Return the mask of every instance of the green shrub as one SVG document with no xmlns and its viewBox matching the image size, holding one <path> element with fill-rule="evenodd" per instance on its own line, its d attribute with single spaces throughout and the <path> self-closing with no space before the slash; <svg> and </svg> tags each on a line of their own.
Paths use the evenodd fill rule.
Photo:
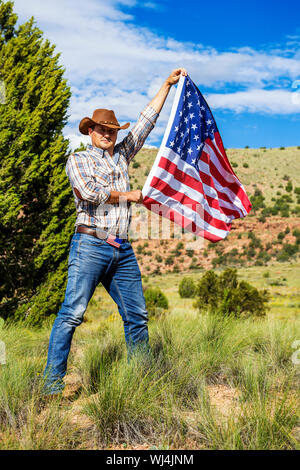
<svg viewBox="0 0 300 470">
<path fill-rule="evenodd" d="M 284 243 L 282 250 L 277 253 L 276 259 L 279 261 L 283 262 L 288 260 L 298 252 L 299 248 L 299 247 L 297 243 L 295 245 L 287 243 L 285 245 Z"/>
<path fill-rule="evenodd" d="M 213 271 L 209 270 L 204 275 L 198 283 L 196 294 L 198 298 L 195 304 L 197 307 L 202 308 L 203 306 L 207 307 L 216 308 L 218 304 L 219 291 L 218 290 L 219 286 L 218 285 L 218 277 Z"/>
<path fill-rule="evenodd" d="M 259 210 L 257 209 L 265 208 L 265 204 L 264 202 L 265 198 L 262 193 L 261 190 L 257 189 L 255 189 L 254 195 L 249 199 L 251 199 L 252 209 L 254 211 Z"/>
<path fill-rule="evenodd" d="M 249 164 L 248 163 L 244 163 L 243 166 L 244 168 L 248 168 L 249 166 Z"/>
<path fill-rule="evenodd" d="M 187 248 L 186 253 L 187 256 L 192 258 L 194 254 L 194 250 L 192 249 L 188 249 Z"/>
<path fill-rule="evenodd" d="M 291 192 L 293 188 L 291 181 L 289 181 L 286 186 L 285 188 L 287 192 Z"/>
<path fill-rule="evenodd" d="M 146 307 L 150 316 L 158 316 L 165 312 L 168 308 L 168 301 L 166 297 L 163 293 L 158 287 L 154 288 L 149 287 L 145 290 L 144 294 L 146 303 Z"/>
<path fill-rule="evenodd" d="M 196 287 L 194 282 L 192 278 L 186 277 L 184 277 L 181 281 L 179 285 L 179 294 L 181 298 L 190 298 L 194 297 L 196 291 Z"/>
<path fill-rule="evenodd" d="M 140 163 L 138 161 L 134 161 L 132 164 L 132 167 L 135 168 L 139 168 L 140 167 Z"/>
<path fill-rule="evenodd" d="M 298 215 L 296 216 L 300 216 L 300 205 L 297 205 L 292 211 L 292 213 Z"/>
<path fill-rule="evenodd" d="M 138 254 L 142 254 L 143 252 L 143 247 L 140 245 L 138 245 L 136 250 Z"/>
<path fill-rule="evenodd" d="M 265 315 L 266 309 L 266 302 L 270 299 L 267 290 L 259 291 L 248 283 L 244 281 L 238 282 L 236 269 L 228 268 L 219 276 L 212 271 L 207 271 L 199 282 L 196 290 L 197 299 L 193 305 L 201 310 L 205 307 L 209 309 L 209 311 L 218 313 L 222 315 L 233 315 L 236 317 L 253 315 L 254 316 L 261 316 Z"/>
</svg>

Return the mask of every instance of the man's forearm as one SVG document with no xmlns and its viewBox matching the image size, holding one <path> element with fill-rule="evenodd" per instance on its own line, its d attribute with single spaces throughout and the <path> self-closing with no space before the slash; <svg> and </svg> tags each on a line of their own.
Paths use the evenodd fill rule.
<svg viewBox="0 0 300 470">
<path fill-rule="evenodd" d="M 171 86 L 166 80 L 158 92 L 149 104 L 155 111 L 159 114 L 164 104 L 170 90 Z"/>
<path fill-rule="evenodd" d="M 169 77 L 167 78 L 158 92 L 151 102 L 148 104 L 159 114 L 164 104 L 170 90 L 171 86 L 179 82 L 180 75 L 182 75 L 186 76 L 187 72 L 183 67 L 173 70 Z"/>
<path fill-rule="evenodd" d="M 127 195 L 128 193 L 126 192 L 110 191 L 110 196 L 106 202 L 107 203 L 112 203 L 110 204 L 118 203 L 121 197 L 126 197 L 128 200 Z"/>
<path fill-rule="evenodd" d="M 129 202 L 141 203 L 143 198 L 140 190 L 133 190 L 135 191 L 124 192 L 112 191 L 110 192 L 110 196 L 106 202 L 107 203 L 112 203 L 110 204 L 119 203 L 121 199 L 123 201 L 127 200 Z"/>
</svg>

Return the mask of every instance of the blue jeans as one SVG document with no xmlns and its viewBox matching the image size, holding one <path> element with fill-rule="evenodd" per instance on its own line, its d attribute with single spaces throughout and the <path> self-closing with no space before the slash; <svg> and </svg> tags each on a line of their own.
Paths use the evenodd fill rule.
<svg viewBox="0 0 300 470">
<path fill-rule="evenodd" d="M 121 244 L 120 248 L 116 248 L 104 241 L 87 234 L 75 233 L 71 241 L 68 268 L 68 280 L 64 300 L 53 325 L 50 337 L 47 363 L 44 373 L 45 385 L 44 389 L 47 394 L 56 393 L 64 387 L 62 380 L 66 373 L 67 367 L 67 361 L 75 328 L 81 324 L 83 320 L 84 313 L 97 285 L 100 281 L 118 306 L 119 312 L 123 320 L 127 349 L 129 358 L 134 350 L 140 346 L 149 352 L 148 333 L 148 316 L 145 305 L 140 272 L 136 258 L 130 243 L 126 242 Z"/>
</svg>

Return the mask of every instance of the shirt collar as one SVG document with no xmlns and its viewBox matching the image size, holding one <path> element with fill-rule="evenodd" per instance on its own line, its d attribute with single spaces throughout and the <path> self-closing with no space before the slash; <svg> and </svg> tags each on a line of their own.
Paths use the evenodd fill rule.
<svg viewBox="0 0 300 470">
<path fill-rule="evenodd" d="M 106 158 L 110 157 L 110 156 L 109 152 L 94 146 L 90 144 L 87 144 L 87 150 L 90 151 L 94 152 L 96 155 L 102 158 L 106 156 Z M 119 155 L 114 148 L 113 156 L 112 157 L 115 164 L 116 165 L 117 165 L 119 160 Z"/>
<path fill-rule="evenodd" d="M 90 144 L 87 144 L 87 149 L 96 153 L 100 156 L 103 157 L 104 155 L 104 150 L 94 146 Z"/>
</svg>

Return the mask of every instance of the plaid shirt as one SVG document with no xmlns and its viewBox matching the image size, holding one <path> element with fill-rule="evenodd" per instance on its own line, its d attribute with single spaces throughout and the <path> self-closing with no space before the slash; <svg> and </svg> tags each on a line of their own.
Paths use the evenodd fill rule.
<svg viewBox="0 0 300 470">
<path fill-rule="evenodd" d="M 72 186 L 77 214 L 75 225 L 85 225 L 97 228 L 126 239 L 131 218 L 130 203 L 110 204 L 106 203 L 111 191 L 126 192 L 130 190 L 128 167 L 131 160 L 142 147 L 148 135 L 155 125 L 158 115 L 152 107 L 148 105 L 141 114 L 137 123 L 123 140 L 114 147 L 112 158 L 109 153 L 91 145 L 86 146 L 88 150 L 71 154 L 67 160 L 66 173 Z M 83 198 L 79 199 L 74 192 L 74 188 L 78 189 Z"/>
</svg>

